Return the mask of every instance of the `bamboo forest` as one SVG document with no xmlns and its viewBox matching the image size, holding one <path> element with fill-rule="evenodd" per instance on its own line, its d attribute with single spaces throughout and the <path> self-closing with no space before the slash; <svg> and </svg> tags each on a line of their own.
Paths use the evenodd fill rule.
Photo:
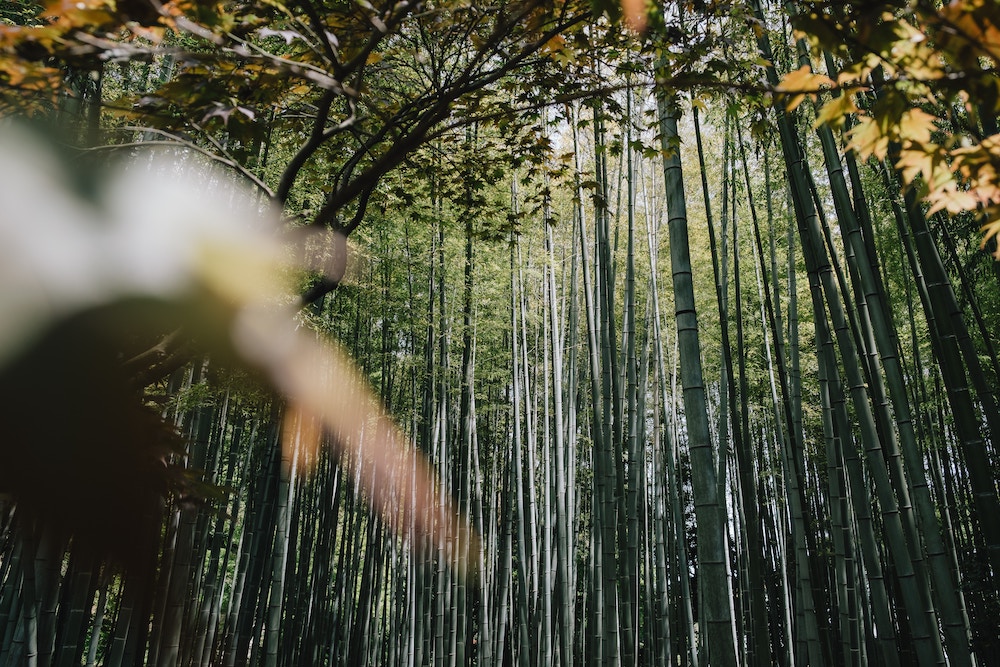
<svg viewBox="0 0 1000 667">
<path fill-rule="evenodd" d="M 0 666 L 539 666 L 1000 665 L 1000 126 L 1000 5 L 990 0 L 736 0 L 0 0 Z"/>
</svg>

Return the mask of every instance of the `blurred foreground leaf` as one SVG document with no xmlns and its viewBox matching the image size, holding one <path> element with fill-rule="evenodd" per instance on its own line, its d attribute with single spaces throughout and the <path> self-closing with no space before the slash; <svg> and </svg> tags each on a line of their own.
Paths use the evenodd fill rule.
<svg viewBox="0 0 1000 667">
<path fill-rule="evenodd" d="M 191 491 L 191 481 L 172 472 L 166 462 L 182 447 L 179 435 L 143 402 L 141 370 L 157 359 L 157 349 L 180 337 L 191 350 L 258 371 L 289 403 L 284 445 L 302 447 L 305 462 L 314 461 L 320 443 L 332 442 L 336 454 L 361 465 L 361 491 L 397 533 L 428 536 L 442 554 L 451 539 L 475 540 L 440 492 L 431 469 L 386 413 L 351 360 L 335 345 L 296 325 L 293 252 L 278 241 L 276 214 L 261 207 L 229 180 L 181 155 L 138 156 L 89 190 L 77 188 L 61 162 L 25 134 L 6 129 L 0 136 L 0 269 L 0 491 L 9 494 L 26 514 L 51 523 L 114 559 L 134 561 L 129 545 L 137 531 L 158 529 L 165 494 Z"/>
</svg>

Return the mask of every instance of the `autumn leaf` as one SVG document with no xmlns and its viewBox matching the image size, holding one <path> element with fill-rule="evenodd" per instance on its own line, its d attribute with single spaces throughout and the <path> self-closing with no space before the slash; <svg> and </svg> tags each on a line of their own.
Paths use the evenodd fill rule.
<svg viewBox="0 0 1000 667">
<path fill-rule="evenodd" d="M 905 148 L 900 151 L 900 157 L 896 164 L 896 168 L 901 170 L 903 176 L 904 182 L 911 183 L 920 175 L 929 183 L 932 179 L 934 171 L 934 154 L 920 148 Z"/>
<path fill-rule="evenodd" d="M 792 111 L 804 100 L 807 95 L 815 99 L 818 92 L 823 89 L 835 86 L 835 82 L 826 75 L 814 73 L 809 65 L 804 65 L 798 69 L 785 75 L 782 80 L 775 88 L 776 91 L 787 96 L 786 111 Z"/>
<path fill-rule="evenodd" d="M 866 159 L 873 156 L 880 160 L 884 159 L 888 151 L 889 139 L 881 129 L 876 121 L 869 117 L 860 117 L 856 126 L 848 134 L 849 141 L 848 149 L 856 151 L 861 159 Z"/>
<path fill-rule="evenodd" d="M 565 49 L 566 44 L 565 39 L 562 35 L 555 35 L 544 44 L 542 48 L 542 53 L 549 54 L 557 53 Z"/>
<path fill-rule="evenodd" d="M 975 208 L 977 204 L 977 198 L 972 191 L 964 190 L 960 190 L 955 187 L 950 187 L 937 190 L 926 198 L 930 206 L 928 213 L 930 215 L 941 210 L 947 210 L 950 214 L 955 215 L 964 211 L 971 210 Z"/>
<path fill-rule="evenodd" d="M 984 234 L 980 244 L 980 249 L 984 249 L 989 241 L 1000 233 L 1000 206 L 995 205 L 988 208 L 985 213 L 986 223 L 982 225 L 981 230 Z M 993 254 L 995 259 L 1000 260 L 1000 243 L 997 247 Z"/>
<path fill-rule="evenodd" d="M 853 100 L 851 95 L 846 94 L 842 94 L 823 105 L 819 111 L 814 126 L 818 127 L 820 125 L 827 124 L 834 128 L 838 128 L 842 126 L 846 119 L 847 115 L 858 112 L 858 109 Z"/>
<path fill-rule="evenodd" d="M 606 15 L 613 21 L 617 21 L 620 17 L 624 18 L 624 22 L 629 29 L 638 34 L 644 33 L 647 25 L 647 17 L 645 0 L 590 0 L 590 5 L 595 16 Z"/>
<path fill-rule="evenodd" d="M 281 442 L 284 458 L 291 458 L 296 457 L 303 463 L 297 470 L 305 469 L 310 470 L 316 466 L 323 442 L 323 431 L 321 423 L 310 414 L 302 409 L 296 404 L 292 404 L 286 410 L 282 419 Z"/>
<path fill-rule="evenodd" d="M 918 108 L 912 108 L 905 111 L 899 120 L 897 132 L 899 140 L 910 141 L 920 144 L 931 142 L 931 132 L 936 129 L 937 117 Z"/>
<path fill-rule="evenodd" d="M 868 54 L 865 58 L 844 67 L 837 76 L 837 84 L 841 86 L 856 84 L 867 79 L 870 75 L 873 69 L 879 66 L 880 60 L 875 54 Z"/>
<path fill-rule="evenodd" d="M 952 39 L 959 40 L 969 45 L 974 54 L 985 56 L 1000 60 L 1000 28 L 987 17 L 975 14 L 975 10 L 982 6 L 982 2 L 971 2 L 960 0 L 954 0 L 940 10 L 940 18 L 951 28 L 944 34 L 953 35 Z"/>
</svg>

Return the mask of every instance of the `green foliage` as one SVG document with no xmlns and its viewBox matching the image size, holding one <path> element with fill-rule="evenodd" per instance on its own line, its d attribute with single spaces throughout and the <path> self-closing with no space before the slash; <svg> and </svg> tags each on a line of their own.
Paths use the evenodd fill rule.
<svg viewBox="0 0 1000 667">
<path fill-rule="evenodd" d="M 0 3 L 0 22 L 9 26 L 14 26 L 37 25 L 39 22 L 39 17 L 43 9 L 40 3 L 22 0 L 2 0 Z"/>
<path fill-rule="evenodd" d="M 0 41 L 0 74 L 8 85 L 10 108 L 38 114 L 52 107 L 62 86 L 58 63 L 74 61 L 85 71 L 102 69 L 102 59 L 126 64 L 106 111 L 115 140 L 129 143 L 137 130 L 194 147 L 239 170 L 281 203 L 314 224 L 352 230 L 362 219 L 368 202 L 383 176 L 413 156 L 425 142 L 453 142 L 452 129 L 482 123 L 495 124 L 506 141 L 514 140 L 516 160 L 544 151 L 544 143 L 531 143 L 530 114 L 542 101 L 538 93 L 550 86 L 571 88 L 570 80 L 559 75 L 558 65 L 577 61 L 572 49 L 587 11 L 577 0 L 512 7 L 503 4 L 474 10 L 462 2 L 438 3 L 431 11 L 416 13 L 408 2 L 379 8 L 364 2 L 333 2 L 286 6 L 268 2 L 227 4 L 174 1 L 136 22 L 132 6 L 92 0 L 79 8 L 66 6 L 46 13 L 44 25 L 7 29 Z M 150 77 L 149 66 L 136 82 L 132 63 L 152 61 L 161 73 L 158 81 Z M 26 43 L 35 46 L 34 55 L 22 53 Z M 532 70 L 530 79 L 513 75 Z"/>
</svg>

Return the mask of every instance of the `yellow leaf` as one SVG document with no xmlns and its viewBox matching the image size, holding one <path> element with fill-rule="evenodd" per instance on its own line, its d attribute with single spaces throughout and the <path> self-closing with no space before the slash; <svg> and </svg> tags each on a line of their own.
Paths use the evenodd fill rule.
<svg viewBox="0 0 1000 667">
<path fill-rule="evenodd" d="M 806 96 L 803 94 L 797 94 L 788 99 L 786 103 L 786 111 L 790 112 L 799 106 Z"/>
<path fill-rule="evenodd" d="M 836 129 L 844 123 L 846 115 L 853 113 L 857 113 L 858 109 L 854 103 L 851 95 L 846 94 L 842 94 L 823 105 L 818 114 L 814 126 L 818 127 L 819 125 L 828 124 Z"/>
<path fill-rule="evenodd" d="M 987 209 L 985 216 L 986 222 L 982 225 L 981 230 L 984 234 L 980 244 L 980 248 L 984 249 L 989 240 L 997 235 L 1000 231 L 1000 207 L 992 206 Z M 1000 245 L 999 243 L 993 254 L 995 259 L 1000 260 Z"/>
<path fill-rule="evenodd" d="M 991 21 L 988 15 L 981 14 L 977 16 L 973 13 L 980 3 L 969 3 L 956 0 L 942 8 L 940 14 L 942 18 L 956 34 L 958 39 L 972 47 L 974 53 L 1000 59 L 1000 27 Z"/>
<path fill-rule="evenodd" d="M 856 151 L 861 159 L 866 159 L 873 156 L 880 160 L 884 159 L 888 150 L 889 140 L 874 120 L 869 117 L 861 117 L 853 130 L 849 134 L 850 142 L 847 149 Z"/>
<path fill-rule="evenodd" d="M 837 79 L 838 85 L 842 86 L 855 83 L 864 79 L 870 74 L 872 67 L 866 60 L 861 60 L 846 67 L 838 74 Z"/>
<path fill-rule="evenodd" d="M 927 215 L 930 215 L 941 210 L 947 210 L 950 214 L 955 215 L 964 211 L 972 210 L 976 207 L 977 201 L 973 193 L 969 191 L 959 190 L 956 188 L 949 188 L 934 192 L 926 198 L 931 205 Z"/>
<path fill-rule="evenodd" d="M 957 180 L 952 170 L 945 160 L 943 155 L 937 154 L 933 162 L 933 170 L 927 178 L 931 189 L 934 190 L 945 189 L 957 187 Z"/>
<path fill-rule="evenodd" d="M 823 89 L 835 86 L 834 81 L 825 75 L 813 73 L 809 65 L 804 65 L 797 70 L 786 74 L 775 88 L 776 92 L 790 94 L 790 98 L 786 102 L 786 111 L 792 111 L 802 102 L 806 95 L 815 99 L 816 95 Z"/>
<path fill-rule="evenodd" d="M 817 93 L 821 90 L 835 85 L 834 81 L 827 76 L 822 74 L 812 73 L 810 65 L 804 65 L 797 70 L 786 74 L 776 88 L 777 92 L 794 93 Z"/>
<path fill-rule="evenodd" d="M 896 164 L 896 168 L 901 170 L 904 182 L 908 184 L 913 182 L 918 176 L 922 176 L 926 181 L 930 182 L 933 173 L 934 165 L 933 155 L 921 149 L 904 148 L 900 152 L 900 157 Z"/>
<path fill-rule="evenodd" d="M 289 292 L 289 278 L 283 273 L 284 259 L 274 246 L 248 238 L 247 242 L 239 245 L 214 239 L 206 239 L 197 249 L 195 269 L 202 282 L 213 294 L 224 302 L 235 306 L 261 299 L 277 299 Z"/>
<path fill-rule="evenodd" d="M 898 124 L 898 136 L 900 140 L 907 140 L 919 143 L 928 143 L 931 138 L 931 132 L 936 129 L 935 121 L 938 121 L 937 117 L 918 108 L 914 108 L 908 110 L 903 113 Z"/>
<path fill-rule="evenodd" d="M 563 50 L 565 46 L 565 39 L 560 35 L 555 35 L 544 44 L 541 51 L 546 54 L 552 54 Z"/>
</svg>

